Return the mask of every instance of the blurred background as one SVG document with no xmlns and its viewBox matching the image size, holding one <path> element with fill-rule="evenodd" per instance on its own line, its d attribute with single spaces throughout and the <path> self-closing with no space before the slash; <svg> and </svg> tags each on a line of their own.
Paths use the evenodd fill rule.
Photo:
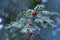
<svg viewBox="0 0 60 40">
<path fill-rule="evenodd" d="M 27 10 L 29 7 L 29 9 L 33 9 L 37 4 L 44 4 L 45 5 L 45 9 L 49 11 L 59 12 L 60 14 L 60 0 L 0 0 L 0 40 L 8 40 L 8 36 L 5 31 L 4 29 L 6 25 L 7 24 L 8 24 L 13 21 L 16 21 L 17 19 L 17 15 L 23 16 L 21 15 L 23 15 L 22 12 L 23 10 Z M 47 29 L 43 34 L 43 32 L 41 33 L 43 38 L 45 39 L 42 40 L 60 40 L 60 28 L 59 30 L 60 24 L 60 20 L 59 22 L 60 18 L 57 18 L 56 21 L 57 21 L 56 26 L 58 26 L 55 30 L 51 31 Z M 51 37 L 51 33 L 53 33 L 53 37 Z M 48 31 L 47 32 L 47 30 L 48 30 Z M 58 30 L 58 31 L 57 32 L 57 30 Z M 7 36 L 6 37 L 6 35 L 7 35 Z M 44 36 L 45 37 L 43 37 L 43 36 Z"/>
</svg>

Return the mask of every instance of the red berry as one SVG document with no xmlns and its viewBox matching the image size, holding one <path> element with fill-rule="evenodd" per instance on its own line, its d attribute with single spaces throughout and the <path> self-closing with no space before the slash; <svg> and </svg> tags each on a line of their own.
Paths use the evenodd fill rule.
<svg viewBox="0 0 60 40">
<path fill-rule="evenodd" d="M 30 21 L 29 26 L 32 26 L 32 22 L 31 23 Z"/>
<path fill-rule="evenodd" d="M 43 22 L 45 25 L 46 21 L 46 20 L 44 20 Z"/>
<path fill-rule="evenodd" d="M 36 12 L 32 12 L 33 17 L 34 16 L 37 16 L 37 13 Z"/>
<path fill-rule="evenodd" d="M 29 35 L 32 36 L 33 34 L 33 32 L 29 32 Z"/>
</svg>

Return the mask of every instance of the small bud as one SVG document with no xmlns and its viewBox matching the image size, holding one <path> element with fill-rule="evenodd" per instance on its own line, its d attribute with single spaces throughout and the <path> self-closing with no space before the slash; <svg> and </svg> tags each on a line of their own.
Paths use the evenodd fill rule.
<svg viewBox="0 0 60 40">
<path fill-rule="evenodd" d="M 32 26 L 32 22 L 31 23 L 30 21 L 29 26 Z"/>
<path fill-rule="evenodd" d="M 33 17 L 34 16 L 37 16 L 37 13 L 36 12 L 32 12 Z"/>
<path fill-rule="evenodd" d="M 44 24 L 47 23 L 45 19 L 43 22 Z"/>
<path fill-rule="evenodd" d="M 33 34 L 33 32 L 29 32 L 29 35 L 32 36 Z"/>
</svg>

